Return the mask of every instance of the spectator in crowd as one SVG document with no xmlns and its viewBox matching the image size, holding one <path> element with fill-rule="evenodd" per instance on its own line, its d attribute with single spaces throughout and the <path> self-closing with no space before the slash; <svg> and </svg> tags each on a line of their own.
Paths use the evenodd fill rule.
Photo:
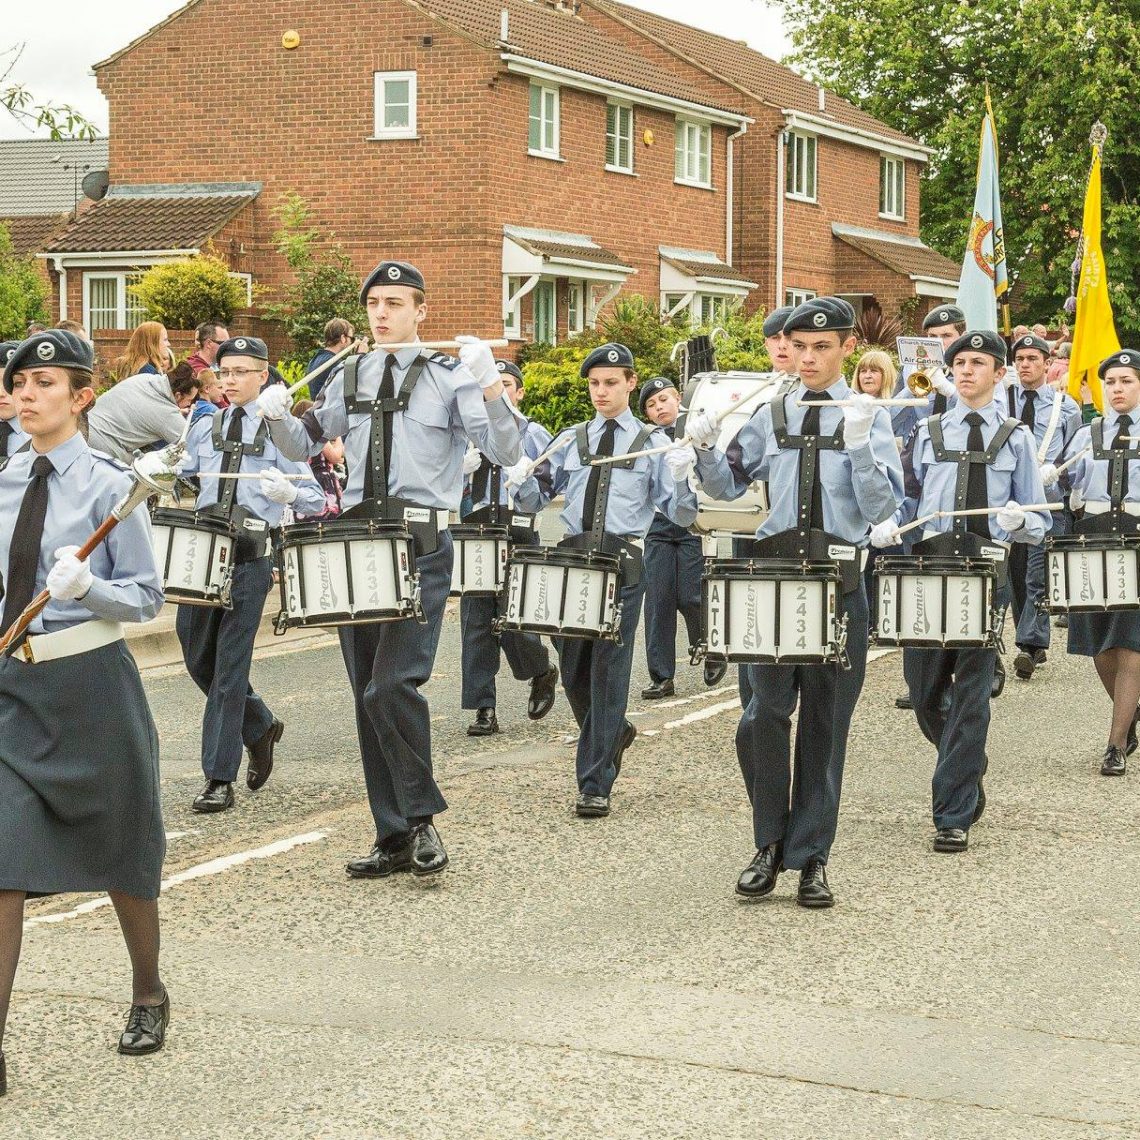
<svg viewBox="0 0 1140 1140">
<path fill-rule="evenodd" d="M 192 377 L 198 385 L 199 391 L 189 411 L 192 424 L 204 416 L 210 416 L 227 405 L 222 395 L 220 381 L 215 372 L 209 368 L 194 372 L 188 360 L 179 363 L 169 375 L 173 391 L 176 385 L 181 388 L 188 377 Z"/>
<path fill-rule="evenodd" d="M 208 401 L 217 409 L 224 409 L 230 405 L 224 394 L 220 379 L 215 371 L 209 367 L 193 373 L 198 381 L 200 392 L 200 399 Z M 190 367 L 190 360 L 183 362 Z"/>
<path fill-rule="evenodd" d="M 229 332 L 225 326 L 216 322 L 203 322 L 195 328 L 196 346 L 195 351 L 187 360 L 195 374 L 207 369 L 214 369 L 218 348 L 221 343 L 229 338 Z M 218 406 L 228 406 L 224 403 Z"/>
<path fill-rule="evenodd" d="M 1048 340 L 1048 327 L 1044 324 L 1038 323 L 1033 325 L 1031 330 L 1032 334 L 1043 340 Z"/>
<path fill-rule="evenodd" d="M 167 331 L 160 322 L 147 321 L 140 324 L 132 333 L 125 351 L 115 362 L 114 373 L 120 380 L 144 374 L 163 376 L 173 367 L 173 355 Z"/>
<path fill-rule="evenodd" d="M 354 329 L 350 322 L 341 318 L 333 318 L 324 327 L 324 346 L 311 359 L 306 368 L 306 373 L 310 373 L 349 345 L 354 337 Z M 310 382 L 309 391 L 311 399 L 316 401 L 330 374 L 326 373 Z"/>
<path fill-rule="evenodd" d="M 1047 371 L 1046 382 L 1064 393 L 1068 387 L 1068 375 L 1072 346 L 1070 342 L 1061 342 L 1056 347 L 1053 354 L 1054 358 Z"/>
<path fill-rule="evenodd" d="M 181 439 L 185 425 L 184 413 L 194 404 L 199 392 L 198 381 L 187 366 L 181 371 L 173 368 L 168 375 L 137 374 L 120 381 L 99 396 L 88 414 L 89 444 L 91 449 L 109 454 L 123 462 L 131 463 L 135 452 Z"/>
<path fill-rule="evenodd" d="M 344 446 L 342 438 L 326 442 L 321 452 L 311 458 L 309 462 L 315 478 L 325 492 L 326 508 L 320 515 L 311 517 L 330 518 L 338 516 L 342 509 L 342 485 L 336 469 L 342 465 L 344 460 Z M 314 401 L 302 399 L 293 406 L 292 414 L 298 418 L 302 418 L 306 412 L 314 407 Z"/>
<path fill-rule="evenodd" d="M 63 319 L 56 324 L 55 328 L 73 333 L 89 343 L 92 343 L 91 338 L 84 325 L 77 321 L 67 319 Z"/>
<path fill-rule="evenodd" d="M 29 337 L 41 332 L 46 331 L 47 326 L 38 321 L 32 321 L 28 323 L 26 331 L 26 336 Z"/>
<path fill-rule="evenodd" d="M 853 386 L 856 391 L 865 393 L 875 398 L 885 398 L 890 396 L 894 390 L 897 378 L 897 369 L 889 354 L 883 350 L 874 349 L 865 353 L 857 363 Z"/>
</svg>

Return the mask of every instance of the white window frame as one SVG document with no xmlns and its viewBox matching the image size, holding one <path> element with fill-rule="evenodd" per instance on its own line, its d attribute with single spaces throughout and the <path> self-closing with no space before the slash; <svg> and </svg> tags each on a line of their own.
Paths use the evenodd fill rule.
<svg viewBox="0 0 1140 1140">
<path fill-rule="evenodd" d="M 507 310 L 504 322 L 504 339 L 523 339 L 521 323 L 521 297 Z M 521 288 L 525 278 L 520 275 L 511 275 L 506 278 L 504 303 L 517 293 Z"/>
<path fill-rule="evenodd" d="M 372 139 L 376 140 L 399 139 L 413 139 L 417 137 L 417 72 L 413 71 L 404 71 L 374 72 L 374 123 Z M 385 125 L 385 111 L 388 105 L 386 95 L 386 85 L 391 82 L 408 82 L 408 124 L 400 126 L 390 127 Z"/>
<path fill-rule="evenodd" d="M 567 283 L 567 335 L 571 336 L 581 333 L 586 330 L 587 322 L 588 288 L 587 281 L 583 279 L 569 279 Z"/>
<path fill-rule="evenodd" d="M 137 284 L 145 272 L 140 270 L 114 272 L 92 271 L 83 271 L 83 324 L 90 332 L 133 329 L 144 320 L 143 309 L 137 300 L 127 293 L 127 284 Z M 111 325 L 94 325 L 91 315 L 92 310 L 90 283 L 95 280 L 116 280 L 115 324 Z"/>
<path fill-rule="evenodd" d="M 725 318 L 738 306 L 733 302 L 741 300 L 730 295 L 713 293 L 697 293 L 694 299 L 695 321 L 702 326 L 714 326 Z"/>
<path fill-rule="evenodd" d="M 611 100 L 607 102 L 606 117 L 606 152 L 608 158 L 612 144 L 614 161 L 606 161 L 605 170 L 619 173 L 634 174 L 634 109 L 632 104 Z M 623 143 L 627 146 L 628 162 L 623 165 L 621 161 L 621 148 Z M 624 118 L 626 130 L 622 132 L 622 122 Z"/>
<path fill-rule="evenodd" d="M 903 158 L 884 154 L 880 155 L 880 205 L 879 216 L 886 219 L 901 221 L 905 220 L 906 212 L 906 164 Z"/>
<path fill-rule="evenodd" d="M 528 154 L 532 156 L 560 161 L 560 91 L 558 87 L 531 81 L 528 91 Z M 539 145 L 537 149 L 531 145 L 531 128 L 534 123 L 538 123 L 539 133 Z M 539 92 L 539 115 L 535 117 L 532 107 L 535 91 Z"/>
<path fill-rule="evenodd" d="M 784 305 L 795 307 L 819 296 L 815 290 L 802 289 L 792 289 L 790 288 L 785 290 L 785 296 Z"/>
<path fill-rule="evenodd" d="M 815 203 L 818 199 L 818 136 L 806 132 L 796 131 L 788 131 L 787 136 L 785 191 L 786 197 L 795 200 Z"/>
<path fill-rule="evenodd" d="M 253 298 L 252 287 L 252 274 L 247 272 L 233 271 L 229 271 L 228 276 L 238 280 L 243 286 L 246 298 L 245 307 L 252 307 Z"/>
<path fill-rule="evenodd" d="M 674 182 L 678 184 L 712 189 L 712 128 L 710 123 L 678 116 L 675 122 L 675 173 Z M 695 139 L 695 149 L 692 145 Z"/>
</svg>

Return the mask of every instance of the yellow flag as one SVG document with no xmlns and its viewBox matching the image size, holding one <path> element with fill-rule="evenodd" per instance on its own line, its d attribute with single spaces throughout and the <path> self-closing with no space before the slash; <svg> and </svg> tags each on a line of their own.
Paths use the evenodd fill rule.
<svg viewBox="0 0 1140 1140">
<path fill-rule="evenodd" d="M 1097 369 L 1103 359 L 1119 350 L 1121 346 L 1115 330 L 1101 241 L 1101 146 L 1093 144 L 1093 158 L 1084 205 L 1083 220 L 1083 247 L 1069 377 L 1069 392 L 1080 405 L 1082 383 L 1087 383 L 1097 410 L 1103 412 L 1103 395 Z"/>
</svg>

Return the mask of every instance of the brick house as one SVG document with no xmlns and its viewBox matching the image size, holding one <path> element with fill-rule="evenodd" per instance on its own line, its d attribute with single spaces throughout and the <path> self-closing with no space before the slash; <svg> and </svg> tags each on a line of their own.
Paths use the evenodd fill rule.
<svg viewBox="0 0 1140 1140">
<path fill-rule="evenodd" d="M 733 53 L 699 63 L 662 32 L 680 37 L 683 25 L 638 23 L 644 14 L 600 0 L 335 0 L 316 6 L 301 0 L 194 0 L 94 69 L 110 108 L 110 190 L 46 250 L 62 307 L 85 316 L 98 337 L 133 321 L 125 287 L 138 268 L 210 245 L 271 295 L 287 281 L 287 268 L 272 246 L 275 207 L 290 190 L 306 199 L 314 226 L 342 246 L 362 273 L 384 255 L 414 260 L 429 281 L 429 337 L 467 331 L 554 342 L 586 326 L 623 290 L 655 298 L 665 310 L 712 320 L 729 305 L 769 306 L 780 295 L 832 290 L 859 296 L 870 281 L 885 307 L 915 293 L 916 281 L 881 257 L 884 244 L 937 258 L 917 240 L 918 168 L 925 151 L 832 97 L 814 116 L 799 107 L 815 89 L 757 53 L 745 50 L 750 67 L 771 72 L 763 99 L 752 89 L 762 84 Z M 814 194 L 776 192 L 782 159 L 800 143 L 776 142 L 781 130 L 811 127 L 813 162 L 792 158 Z M 882 148 L 898 153 L 906 207 L 899 222 L 883 223 L 877 189 Z M 871 231 L 856 246 L 832 224 Z M 855 188 L 845 162 L 872 181 Z M 195 82 L 171 82 L 191 69 Z"/>
</svg>

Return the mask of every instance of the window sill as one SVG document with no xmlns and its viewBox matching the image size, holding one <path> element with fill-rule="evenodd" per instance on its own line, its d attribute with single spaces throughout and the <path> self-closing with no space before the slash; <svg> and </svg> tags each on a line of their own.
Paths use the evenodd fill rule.
<svg viewBox="0 0 1140 1140">
<path fill-rule="evenodd" d="M 712 183 L 702 183 L 678 178 L 674 178 L 674 184 L 687 187 L 692 188 L 715 192 L 716 188 Z"/>
<path fill-rule="evenodd" d="M 556 154 L 547 153 L 528 149 L 528 156 L 555 162 L 564 162 L 567 160 Z"/>
<path fill-rule="evenodd" d="M 398 134 L 390 134 L 367 136 L 365 141 L 395 141 L 399 140 L 414 141 L 418 141 L 421 137 L 415 133 L 402 133 Z"/>
<path fill-rule="evenodd" d="M 815 197 L 808 197 L 804 195 L 786 192 L 785 196 L 788 200 L 795 201 L 807 204 L 818 205 L 818 199 Z"/>
<path fill-rule="evenodd" d="M 894 215 L 887 213 L 879 212 L 878 217 L 883 220 L 901 223 L 905 223 L 906 219 L 905 215 Z"/>
<path fill-rule="evenodd" d="M 636 171 L 607 164 L 603 166 L 606 172 L 619 174 L 636 178 L 640 176 Z"/>
</svg>

